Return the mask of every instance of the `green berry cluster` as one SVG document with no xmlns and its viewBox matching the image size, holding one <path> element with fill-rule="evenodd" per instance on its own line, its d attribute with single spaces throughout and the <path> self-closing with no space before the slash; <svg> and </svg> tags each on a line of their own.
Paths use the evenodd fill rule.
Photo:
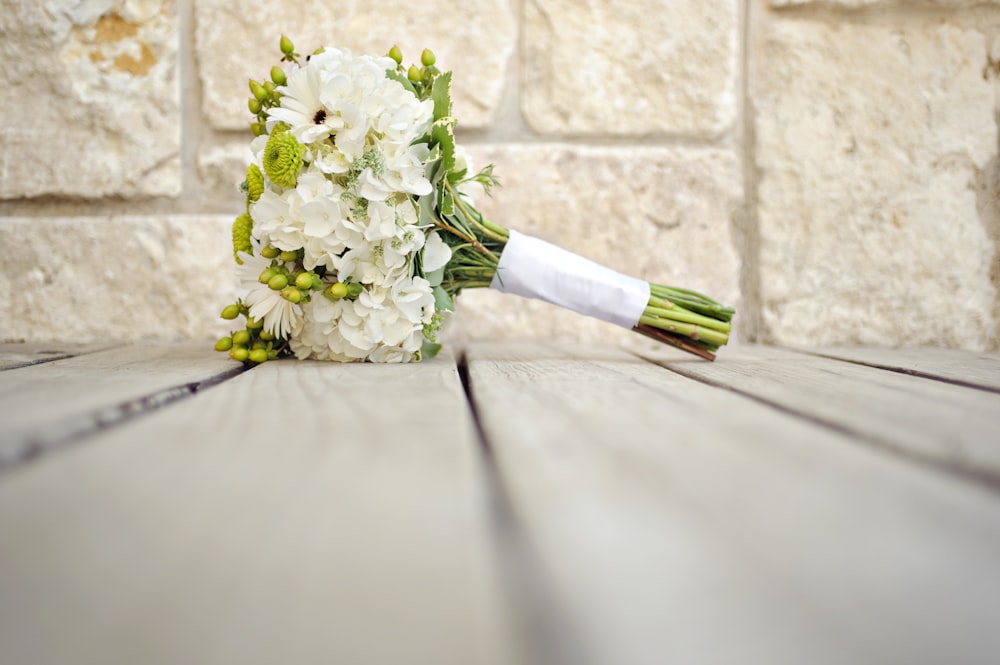
<svg viewBox="0 0 1000 665">
<path fill-rule="evenodd" d="M 251 95 L 248 101 L 248 110 L 255 116 L 255 120 L 250 123 L 250 129 L 255 137 L 265 133 L 265 125 L 267 117 L 267 109 L 280 105 L 281 93 L 277 92 L 277 87 L 285 85 L 287 78 L 283 69 L 276 65 L 270 69 L 268 80 L 260 81 L 249 79 L 249 86 Z M 282 36 L 279 43 L 279 47 L 283 55 L 281 61 L 298 63 L 299 54 L 295 52 L 294 45 L 288 37 Z"/>
<path fill-rule="evenodd" d="M 230 357 L 245 364 L 254 365 L 278 358 L 287 348 L 286 340 L 276 339 L 274 335 L 263 329 L 263 322 L 256 320 L 249 316 L 249 307 L 240 300 L 227 306 L 222 310 L 220 317 L 226 320 L 234 320 L 242 315 L 246 318 L 245 328 L 233 331 L 227 336 L 220 338 L 215 345 L 216 352 L 229 352 Z"/>
<path fill-rule="evenodd" d="M 396 44 L 388 51 L 388 56 L 397 63 L 397 72 L 406 78 L 414 88 L 418 97 L 422 99 L 426 97 L 425 91 L 429 90 L 434 80 L 442 72 L 435 66 L 436 56 L 430 49 L 424 49 L 421 54 L 420 65 L 414 64 L 404 69 L 402 51 Z"/>
<path fill-rule="evenodd" d="M 280 293 L 283 298 L 294 304 L 301 304 L 309 301 L 313 291 L 322 291 L 325 285 L 322 280 L 322 276 L 316 270 L 306 270 L 302 265 L 303 250 L 289 251 L 283 251 L 271 246 L 261 249 L 261 256 L 272 259 L 271 265 L 262 271 L 258 278 L 259 282 Z"/>
<path fill-rule="evenodd" d="M 352 280 L 329 283 L 325 281 L 326 271 L 322 265 L 308 270 L 302 264 L 304 250 L 284 251 L 272 246 L 261 248 L 260 254 L 263 258 L 271 259 L 271 264 L 258 275 L 258 282 L 279 293 L 281 297 L 293 304 L 309 303 L 315 291 L 320 293 L 333 302 L 343 299 L 354 300 L 364 291 L 363 285 Z M 287 351 L 287 340 L 277 338 L 263 329 L 263 322 L 254 320 L 249 314 L 249 307 L 240 300 L 222 309 L 221 318 L 232 321 L 242 315 L 246 318 L 245 329 L 236 331 L 218 340 L 215 347 L 220 352 L 228 351 L 233 359 L 250 364 L 256 364 L 277 358 Z"/>
</svg>

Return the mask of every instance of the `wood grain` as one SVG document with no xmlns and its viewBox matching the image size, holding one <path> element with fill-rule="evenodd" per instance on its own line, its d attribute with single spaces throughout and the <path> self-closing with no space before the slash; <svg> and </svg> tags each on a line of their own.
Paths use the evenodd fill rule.
<svg viewBox="0 0 1000 665">
<path fill-rule="evenodd" d="M 108 346 L 106 345 L 85 345 L 30 343 L 0 343 L 0 371 L 56 360 L 99 350 Z"/>
<path fill-rule="evenodd" d="M 489 502 L 473 426 L 453 359 L 447 357 L 419 365 L 348 365 L 293 361 L 268 363 L 213 388 L 105 432 L 86 445 L 75 446 L 18 470 L 0 483 L 0 638 L 8 663 L 328 663 L 487 664 L 515 662 L 491 548 Z"/>
<path fill-rule="evenodd" d="M 239 370 L 240 366 L 225 355 L 215 352 L 205 342 L 181 345 L 125 346 L 0 372 L 0 466 L 14 463 L 39 454 L 45 450 L 97 430 L 106 425 L 129 417 L 160 402 L 189 394 L 194 386 Z"/>
<path fill-rule="evenodd" d="M 996 391 L 1000 391 L 1000 354 L 973 352 L 953 349 L 925 348 L 886 349 L 863 347 L 828 347 L 801 350 L 804 352 L 859 363 L 879 368 L 933 378 Z"/>
<path fill-rule="evenodd" d="M 863 442 L 889 449 L 928 463 L 978 477 L 991 484 L 1000 485 L 1000 394 L 796 352 L 768 347 L 741 346 L 731 348 L 714 363 L 692 362 L 674 352 L 655 351 L 642 354 L 683 375 L 731 389 L 841 430 Z"/>
<path fill-rule="evenodd" d="M 1000 647 L 994 619 L 1000 615 L 1000 505 L 996 493 L 858 444 L 843 434 L 613 350 L 567 350 L 542 346 L 473 344 L 467 352 L 471 392 L 517 527 L 522 530 L 561 616 L 552 623 L 571 653 L 563 662 L 624 664 L 699 663 L 991 662 Z"/>
</svg>

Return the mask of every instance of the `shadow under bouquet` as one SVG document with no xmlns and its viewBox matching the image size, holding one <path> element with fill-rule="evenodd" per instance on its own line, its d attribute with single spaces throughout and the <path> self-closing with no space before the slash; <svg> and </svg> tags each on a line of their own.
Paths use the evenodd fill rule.
<svg viewBox="0 0 1000 665">
<path fill-rule="evenodd" d="M 430 51 L 423 51 L 420 64 L 404 68 L 402 55 L 396 46 L 384 57 L 354 54 L 337 48 L 322 48 L 303 58 L 286 36 L 281 38 L 282 63 L 273 67 L 268 82 L 249 81 L 253 158 L 241 187 L 246 195 L 246 210 L 233 224 L 234 256 L 243 297 L 222 309 L 222 319 L 245 318 L 245 327 L 218 341 L 215 348 L 242 362 L 255 364 L 287 355 L 337 361 L 408 362 L 435 355 L 440 347 L 436 336 L 462 289 L 487 288 L 543 300 L 616 324 L 710 360 L 728 340 L 734 310 L 691 290 L 650 283 L 622 274 L 536 238 L 506 228 L 484 217 L 472 203 L 471 190 L 480 187 L 488 194 L 497 183 L 492 166 L 473 172 L 455 138 L 450 96 L 451 72 L 440 72 Z"/>
</svg>

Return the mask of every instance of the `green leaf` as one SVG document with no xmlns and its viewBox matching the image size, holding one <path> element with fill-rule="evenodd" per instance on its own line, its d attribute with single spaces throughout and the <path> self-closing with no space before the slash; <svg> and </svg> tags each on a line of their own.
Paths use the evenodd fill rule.
<svg viewBox="0 0 1000 665">
<path fill-rule="evenodd" d="M 443 279 L 446 267 L 445 265 L 437 270 L 425 274 L 424 276 L 432 287 L 439 287 Z"/>
<path fill-rule="evenodd" d="M 436 191 L 419 197 L 419 222 L 421 226 L 429 226 L 433 227 L 437 225 L 437 218 L 435 211 Z"/>
<path fill-rule="evenodd" d="M 450 86 L 452 73 L 449 71 L 437 77 L 432 84 L 431 96 L 434 104 L 433 119 L 436 121 L 451 116 L 451 111 L 452 105 L 450 95 Z"/>
<path fill-rule="evenodd" d="M 435 309 L 454 312 L 454 303 L 450 295 L 440 286 L 433 286 L 433 292 L 435 300 Z"/>
<path fill-rule="evenodd" d="M 419 96 L 414 87 L 407 77 L 395 70 L 386 70 L 386 77 L 390 79 L 398 82 L 401 84 L 416 97 L 419 99 Z"/>
<path fill-rule="evenodd" d="M 436 185 L 443 177 L 445 173 L 442 167 L 442 161 L 439 156 L 440 150 L 438 146 L 434 146 L 428 158 L 425 169 L 425 175 L 432 185 Z"/>
<path fill-rule="evenodd" d="M 430 342 L 425 340 L 422 345 L 421 352 L 421 358 L 424 359 L 434 358 L 442 350 L 442 344 Z"/>
<path fill-rule="evenodd" d="M 455 211 L 453 195 L 450 192 L 444 191 L 441 197 L 440 206 L 441 215 L 448 216 L 454 215 Z"/>
<path fill-rule="evenodd" d="M 440 147 L 441 153 L 442 167 L 445 173 L 450 172 L 455 166 L 455 151 L 456 145 L 454 133 L 455 119 L 450 117 L 446 117 L 435 121 L 432 126 L 431 133 L 431 138 L 432 142 Z"/>
</svg>

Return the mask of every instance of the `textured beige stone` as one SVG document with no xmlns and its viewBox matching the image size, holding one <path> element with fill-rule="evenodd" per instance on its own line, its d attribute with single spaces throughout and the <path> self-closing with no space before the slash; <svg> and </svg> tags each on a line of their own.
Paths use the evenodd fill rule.
<svg viewBox="0 0 1000 665">
<path fill-rule="evenodd" d="M 4 91 L 0 103 L 3 124 L 0 130 L 0 199 L 55 194 L 95 197 L 109 195 L 177 195 L 180 189 L 179 135 L 180 129 L 177 69 L 177 14 L 172 0 L 89 0 L 49 0 L 44 3 L 6 2 L 0 16 L 0 86 Z"/>
<path fill-rule="evenodd" d="M 512 2 L 500 0 L 469 0 L 458 5 L 444 0 L 428 0 L 418 3 L 389 0 L 373 3 L 358 0 L 342 0 L 334 2 L 285 2 L 281 0 L 200 0 L 196 5 L 198 64 L 203 87 L 203 110 L 210 123 L 217 128 L 245 128 L 251 118 L 246 108 L 248 78 L 263 79 L 280 57 L 278 41 L 281 34 L 287 34 L 303 54 L 319 46 L 345 47 L 355 52 L 385 54 L 394 43 L 401 47 L 406 63 L 417 62 L 424 47 L 435 51 L 440 68 L 454 70 L 455 113 L 465 128 L 487 126 L 500 99 L 508 61 L 516 42 L 516 26 Z"/>
<path fill-rule="evenodd" d="M 989 278 L 992 247 L 978 214 L 974 184 L 980 171 L 996 158 L 997 142 L 992 83 L 985 79 L 986 52 L 983 35 L 946 24 L 904 29 L 856 25 L 831 25 L 801 20 L 776 20 L 765 23 L 753 66 L 752 95 L 756 112 L 756 158 L 759 174 L 760 281 L 765 339 L 782 343 L 816 345 L 855 343 L 883 345 L 937 344 L 975 349 L 984 348 L 995 333 L 993 314 L 994 291 Z"/>
<path fill-rule="evenodd" d="M 185 216 L 151 217 L 132 216 L 105 218 L 0 218 L 0 320 L 4 321 L 0 341 L 52 341 L 77 342 L 210 337 L 228 329 L 217 315 L 224 305 L 235 300 L 236 292 L 228 216 Z"/>
<path fill-rule="evenodd" d="M 527 122 L 537 131 L 549 134 L 639 135 L 657 133 L 710 137 L 721 134 L 733 124 L 737 113 L 736 91 L 739 67 L 739 3 L 734 0 L 707 3 L 702 0 L 642 0 L 635 2 L 579 2 L 575 0 L 530 0 L 525 3 L 525 25 L 522 103 Z"/>
<path fill-rule="evenodd" d="M 474 164 L 494 163 L 504 187 L 494 190 L 493 198 L 477 197 L 477 203 L 485 215 L 501 224 L 544 239 L 631 276 L 704 291 L 722 302 L 739 307 L 739 279 L 740 265 L 731 230 L 731 216 L 742 200 L 740 171 L 734 155 L 728 151 L 655 148 L 593 148 L 548 144 L 472 147 Z M 483 290 L 470 290 L 460 295 L 456 314 L 446 332 L 445 339 L 537 339 L 631 341 L 639 336 L 613 325 L 572 313 L 542 302 Z"/>
<path fill-rule="evenodd" d="M 779 8 L 801 6 L 828 6 L 849 9 L 855 9 L 871 7 L 904 7 L 909 8 L 920 7 L 961 8 L 1000 4 L 1000 0 L 768 0 L 771 7 Z"/>
<path fill-rule="evenodd" d="M 244 180 L 247 167 L 251 160 L 248 141 L 243 141 L 207 147 L 199 152 L 197 162 L 200 184 L 209 206 L 213 209 L 223 209 L 232 210 L 234 214 L 241 212 L 245 201 L 245 194 L 239 190 L 240 183 Z"/>
</svg>

